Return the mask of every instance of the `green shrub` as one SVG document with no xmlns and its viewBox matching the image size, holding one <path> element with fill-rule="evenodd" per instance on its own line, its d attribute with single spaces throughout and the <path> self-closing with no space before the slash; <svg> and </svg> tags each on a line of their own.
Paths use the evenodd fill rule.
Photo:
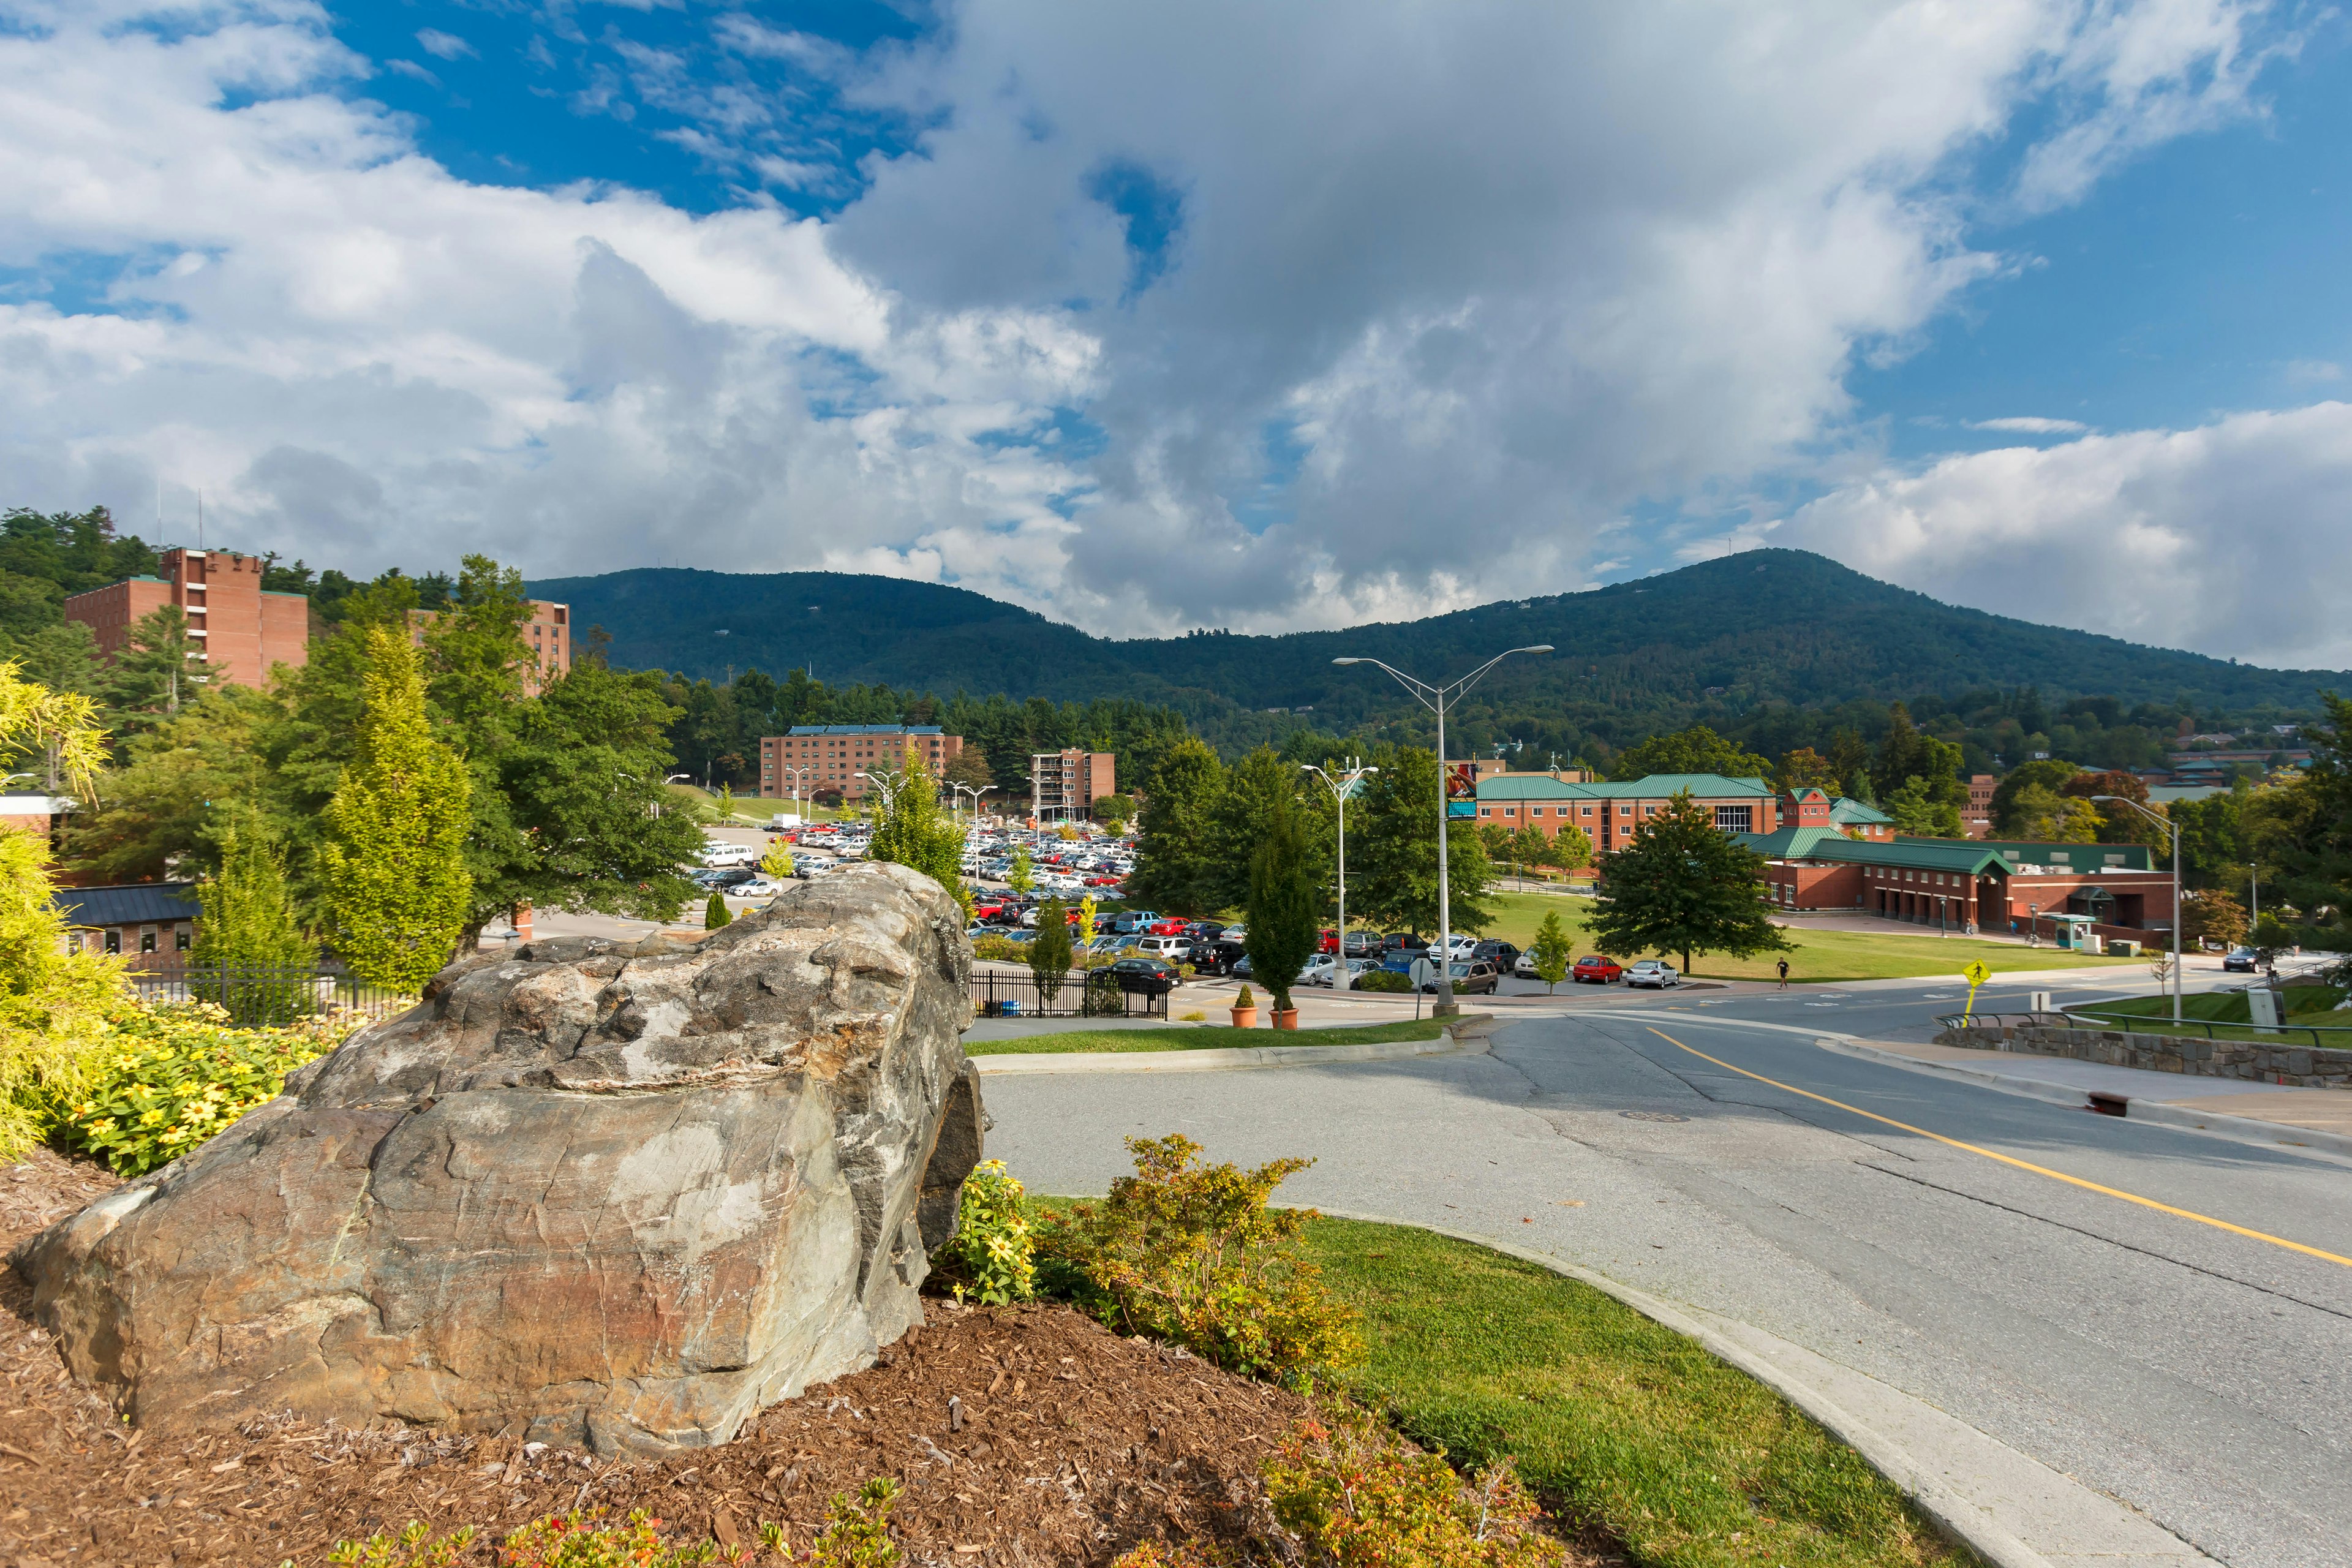
<svg viewBox="0 0 2352 1568">
<path fill-rule="evenodd" d="M 1365 992 L 1406 993 L 1414 989 L 1409 975 L 1383 969 L 1367 970 L 1358 977 L 1355 988 Z"/>
<path fill-rule="evenodd" d="M 52 1137 L 60 1147 L 94 1155 L 123 1176 L 137 1176 L 159 1167 L 225 1130 L 245 1112 L 278 1096 L 288 1073 L 334 1048 L 362 1020 L 356 1015 L 314 1017 L 283 1028 L 242 1029 L 230 1026 L 227 1013 L 212 1003 L 196 1002 L 129 1010 L 83 1061 L 83 1080 Z"/>
<path fill-rule="evenodd" d="M 889 1537 L 888 1510 L 902 1490 L 899 1483 L 891 1478 L 873 1478 L 863 1483 L 856 1499 L 837 1493 L 829 1503 L 827 1526 L 815 1538 L 805 1559 L 812 1568 L 895 1568 L 902 1555 Z"/>
<path fill-rule="evenodd" d="M 704 915 L 706 931 L 721 929 L 731 923 L 732 917 L 721 891 L 714 889 L 707 900 Z"/>
<path fill-rule="evenodd" d="M 373 1535 L 362 1542 L 341 1542 L 327 1554 L 329 1563 L 355 1565 L 359 1568 L 449 1568 L 462 1558 L 476 1534 L 470 1525 L 436 1540 L 425 1524 L 413 1521 L 396 1536 Z"/>
<path fill-rule="evenodd" d="M 976 959 L 1014 963 L 1026 963 L 1026 944 L 1019 942 L 1007 936 L 990 934 L 974 939 L 973 949 Z"/>
<path fill-rule="evenodd" d="M 1336 1568 L 1547 1568 L 1565 1556 L 1560 1542 L 1535 1528 L 1540 1511 L 1507 1458 L 1465 1480 L 1436 1453 L 1410 1453 L 1398 1436 L 1367 1412 L 1349 1407 L 1301 1420 L 1263 1469 L 1277 1521 L 1298 1539 L 1310 1562 Z"/>
<path fill-rule="evenodd" d="M 499 1568 L 677 1568 L 708 1563 L 743 1564 L 752 1556 L 747 1548 L 724 1549 L 707 1540 L 688 1544 L 667 1542 L 658 1534 L 660 1521 L 637 1509 L 620 1525 L 597 1523 L 601 1510 L 546 1516 L 523 1526 L 507 1537 L 496 1555 Z"/>
<path fill-rule="evenodd" d="M 1350 1312 L 1322 1288 L 1318 1268 L 1297 1256 L 1295 1243 L 1312 1210 L 1269 1210 L 1266 1201 L 1279 1183 L 1313 1162 L 1286 1158 L 1248 1172 L 1231 1164 L 1199 1165 L 1200 1146 L 1179 1134 L 1158 1140 L 1129 1139 L 1138 1173 L 1116 1181 L 1103 1204 L 1076 1205 L 1044 1237 L 1047 1249 L 1083 1279 L 1082 1303 L 1118 1331 L 1171 1341 L 1231 1371 L 1304 1381 L 1314 1369 L 1343 1366 L 1362 1354 Z"/>
<path fill-rule="evenodd" d="M 1023 1184 L 1010 1176 L 1002 1160 L 984 1161 L 968 1175 L 961 1189 L 958 1229 L 942 1253 L 942 1260 L 954 1277 L 955 1299 L 996 1307 L 1031 1299 L 1034 1292 L 1034 1239 L 1022 1208 Z"/>
</svg>

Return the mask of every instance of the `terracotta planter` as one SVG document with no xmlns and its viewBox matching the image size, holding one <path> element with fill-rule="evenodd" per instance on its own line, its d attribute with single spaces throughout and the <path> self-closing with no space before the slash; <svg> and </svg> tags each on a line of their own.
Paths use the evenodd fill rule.
<svg viewBox="0 0 2352 1568">
<path fill-rule="evenodd" d="M 1294 1008 L 1275 1010 L 1271 1015 L 1272 1027 L 1277 1030 L 1296 1030 L 1298 1026 L 1298 1010 Z"/>
<path fill-rule="evenodd" d="M 1238 1028 L 1253 1028 L 1256 1026 L 1257 1009 L 1255 1005 L 1247 1007 L 1235 1006 L 1230 1009 L 1233 1026 Z"/>
</svg>

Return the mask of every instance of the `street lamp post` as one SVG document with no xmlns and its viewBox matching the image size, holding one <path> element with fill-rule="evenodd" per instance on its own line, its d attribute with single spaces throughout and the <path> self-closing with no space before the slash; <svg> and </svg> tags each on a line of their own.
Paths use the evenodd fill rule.
<svg viewBox="0 0 2352 1568">
<path fill-rule="evenodd" d="M 2249 863 L 2250 890 L 2249 936 L 2259 921 L 2259 899 L 2258 863 Z"/>
<path fill-rule="evenodd" d="M 1504 651 L 1453 682 L 1433 685 L 1412 677 L 1376 658 L 1349 657 L 1334 658 L 1334 665 L 1370 664 L 1397 679 L 1414 697 L 1436 714 L 1438 838 L 1437 843 L 1438 898 L 1441 945 L 1437 966 L 1438 990 L 1434 1016 L 1452 1016 L 1459 1011 L 1452 1000 L 1449 857 L 1450 846 L 1445 784 L 1444 716 L 1449 704 L 1457 700 L 1495 666 L 1516 653 L 1550 653 L 1553 645 L 1533 645 Z"/>
<path fill-rule="evenodd" d="M 1302 764 L 1305 770 L 1320 778 L 1334 795 L 1338 833 L 1338 974 L 1334 984 L 1346 980 L 1346 963 L 1345 803 L 1363 777 L 1380 771 L 1377 767 L 1365 766 L 1359 758 L 1350 757 L 1341 766 L 1341 775 L 1337 779 L 1318 764 Z"/>
<path fill-rule="evenodd" d="M 975 826 L 978 826 L 980 805 L 984 790 L 950 782 L 950 787 L 954 794 L 952 797 L 959 817 L 961 795 L 968 793 L 974 796 Z"/>
<path fill-rule="evenodd" d="M 801 780 L 804 776 L 816 771 L 814 765 L 796 765 L 785 764 L 780 766 L 779 772 L 789 777 L 792 793 L 791 797 L 794 805 L 793 817 L 795 822 L 804 824 L 805 820 L 801 811 L 800 797 Z"/>
<path fill-rule="evenodd" d="M 2125 804 L 2169 831 L 2170 837 L 2173 904 L 2172 940 L 2173 1021 L 2178 1026 L 2182 1021 L 2181 972 L 2182 968 L 2181 935 L 2184 915 L 2181 900 L 2179 829 L 2176 822 L 2128 797 L 2108 795 L 2092 796 L 2095 801 Z"/>
</svg>

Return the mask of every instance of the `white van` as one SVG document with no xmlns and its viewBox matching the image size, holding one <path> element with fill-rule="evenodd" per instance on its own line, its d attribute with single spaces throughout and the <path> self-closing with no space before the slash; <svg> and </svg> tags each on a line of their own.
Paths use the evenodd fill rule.
<svg viewBox="0 0 2352 1568">
<path fill-rule="evenodd" d="M 1192 951 L 1190 939 L 1180 936 L 1156 936 L 1147 935 L 1136 940 L 1133 944 L 1142 955 L 1158 958 L 1171 964 L 1188 961 Z"/>
<path fill-rule="evenodd" d="M 714 868 L 754 864 L 761 858 L 761 851 L 753 846 L 716 839 L 707 839 L 699 860 L 705 868 Z"/>
</svg>

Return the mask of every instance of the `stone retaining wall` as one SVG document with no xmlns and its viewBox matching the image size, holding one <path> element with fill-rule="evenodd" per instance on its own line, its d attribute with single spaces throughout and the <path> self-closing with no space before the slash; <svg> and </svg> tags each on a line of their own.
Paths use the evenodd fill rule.
<svg viewBox="0 0 2352 1568">
<path fill-rule="evenodd" d="M 2074 1058 L 2141 1069 L 2307 1087 L 2352 1089 L 2352 1050 L 2077 1028 L 2034 1024 L 1942 1030 L 1934 1042 L 1942 1046 Z"/>
</svg>

